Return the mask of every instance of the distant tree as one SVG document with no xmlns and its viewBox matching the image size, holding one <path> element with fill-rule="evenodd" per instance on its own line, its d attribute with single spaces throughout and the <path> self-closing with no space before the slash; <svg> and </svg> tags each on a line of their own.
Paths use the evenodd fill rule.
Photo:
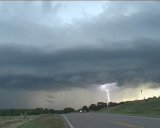
<svg viewBox="0 0 160 128">
<path fill-rule="evenodd" d="M 118 103 L 114 102 L 109 102 L 108 105 L 108 107 L 113 107 L 118 105 Z"/>
<path fill-rule="evenodd" d="M 19 115 L 19 113 L 17 109 L 10 109 L 9 111 L 9 115 L 14 116 L 15 115 Z"/>
<path fill-rule="evenodd" d="M 79 112 L 83 109 L 79 109 L 77 110 L 75 111 L 78 112 Z"/>
<path fill-rule="evenodd" d="M 97 108 L 96 104 L 92 104 L 89 106 L 89 110 L 96 111 L 97 109 Z"/>
<path fill-rule="evenodd" d="M 63 113 L 66 113 L 75 112 L 74 108 L 68 107 L 69 108 L 64 108 Z"/>
<path fill-rule="evenodd" d="M 86 106 L 83 106 L 82 109 L 83 113 L 84 111 L 87 112 L 89 111 L 89 108 Z"/>
<path fill-rule="evenodd" d="M 107 103 L 102 102 L 98 102 L 97 104 L 97 108 L 98 110 L 104 108 L 108 107 L 107 106 Z"/>
<path fill-rule="evenodd" d="M 34 109 L 30 112 L 27 113 L 30 115 L 35 115 L 44 114 L 44 112 L 43 108 L 36 108 Z"/>
<path fill-rule="evenodd" d="M 120 105 L 126 103 L 123 101 L 116 104 Z"/>
<path fill-rule="evenodd" d="M 52 114 L 56 113 L 55 112 L 55 110 L 53 109 L 51 109 L 48 111 Z"/>
</svg>

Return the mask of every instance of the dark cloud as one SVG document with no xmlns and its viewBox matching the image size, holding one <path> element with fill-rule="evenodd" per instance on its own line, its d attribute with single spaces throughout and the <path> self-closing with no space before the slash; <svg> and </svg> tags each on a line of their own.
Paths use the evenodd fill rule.
<svg viewBox="0 0 160 128">
<path fill-rule="evenodd" d="M 125 82 L 135 83 L 140 82 L 147 82 L 145 81 L 154 82 L 160 82 L 159 77 L 160 73 L 159 70 L 160 60 L 159 62 L 160 54 L 159 49 L 160 45 L 158 40 L 142 39 L 134 41 L 134 46 L 131 48 L 107 49 L 107 45 L 100 49 L 92 48 L 81 48 L 77 49 L 65 50 L 54 53 L 50 52 L 50 53 L 45 52 L 36 50 L 33 48 L 27 49 L 21 48 L 17 46 L 11 47 L 5 46 L 1 46 L 0 53 L 0 67 L 1 71 L 0 76 L 0 82 L 1 88 L 13 88 L 36 89 L 40 89 L 72 87 L 83 87 L 97 83 L 102 82 L 113 81 L 117 81 L 121 85 L 125 84 Z"/>
<path fill-rule="evenodd" d="M 20 18 L 21 14 L 17 13 L 15 16 L 7 11 L 10 18 L 14 20 L 12 22 L 6 18 L 0 20 L 1 26 L 0 33 L 0 44 L 1 42 L 0 51 L 0 88 L 7 88 L 38 89 L 59 88 L 82 87 L 90 86 L 96 83 L 115 81 L 121 86 L 127 83 L 132 83 L 136 84 L 142 82 L 160 82 L 159 78 L 160 74 L 159 64 L 160 52 L 159 50 L 160 46 L 159 39 L 160 27 L 160 14 L 159 3 L 137 3 L 134 5 L 128 2 L 125 4 L 123 3 L 111 4 L 109 8 L 105 8 L 102 13 L 88 20 L 81 20 L 69 25 L 63 24 L 61 25 L 57 23 L 62 21 L 56 16 L 49 16 L 53 13 L 46 14 L 46 11 L 50 13 L 52 9 L 56 14 L 58 13 L 59 5 L 54 7 L 49 3 L 42 4 L 42 14 L 37 13 L 40 12 L 32 7 L 31 9 L 34 13 L 34 15 L 29 16 L 29 13 L 25 12 L 26 16 L 24 19 Z M 53 22 L 54 20 L 55 22 L 54 26 L 50 26 Z M 123 5 L 123 10 L 119 5 Z M 17 12 L 17 9 L 13 9 L 13 11 Z"/>
</svg>

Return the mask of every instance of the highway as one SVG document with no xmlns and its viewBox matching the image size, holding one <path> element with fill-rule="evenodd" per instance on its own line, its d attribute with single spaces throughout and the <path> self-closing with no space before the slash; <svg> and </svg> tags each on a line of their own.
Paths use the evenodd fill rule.
<svg viewBox="0 0 160 128">
<path fill-rule="evenodd" d="M 73 113 L 71 114 L 64 114 L 63 116 L 66 123 L 66 128 L 160 128 L 160 118 L 156 118 L 140 117 L 133 116 L 119 115 L 114 114 L 100 113 Z"/>
</svg>

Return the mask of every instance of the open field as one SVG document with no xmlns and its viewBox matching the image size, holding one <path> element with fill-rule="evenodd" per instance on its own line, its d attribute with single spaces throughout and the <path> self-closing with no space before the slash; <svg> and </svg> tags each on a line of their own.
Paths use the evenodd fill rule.
<svg viewBox="0 0 160 128">
<path fill-rule="evenodd" d="M 60 115 L 47 115 L 43 116 L 39 118 L 33 120 L 23 124 L 17 127 L 18 128 L 64 128 L 64 126 L 62 118 L 61 119 Z"/>
<path fill-rule="evenodd" d="M 156 117 L 160 117 L 160 97 L 158 98 L 151 98 L 143 100 L 131 101 L 129 101 L 114 107 L 104 108 L 106 109 L 101 109 L 100 112 L 105 112 L 119 114 L 135 115 L 142 116 Z"/>
<path fill-rule="evenodd" d="M 19 120 L 20 118 L 20 116 L 0 116 L 0 123 L 5 122 Z"/>
<path fill-rule="evenodd" d="M 15 128 L 20 125 L 27 122 L 37 118 L 41 116 L 29 115 L 31 116 L 27 116 L 26 118 L 19 116 L 0 116 L 0 128 Z"/>
</svg>

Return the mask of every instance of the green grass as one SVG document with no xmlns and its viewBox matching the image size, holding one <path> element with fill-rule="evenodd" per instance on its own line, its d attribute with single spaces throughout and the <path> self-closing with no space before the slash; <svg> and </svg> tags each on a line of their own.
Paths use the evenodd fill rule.
<svg viewBox="0 0 160 128">
<path fill-rule="evenodd" d="M 110 107 L 105 109 L 101 109 L 100 112 L 105 112 L 117 114 L 121 114 L 134 115 L 143 116 L 156 117 L 160 117 L 160 97 L 158 98 L 151 98 L 143 100 L 131 101 L 125 102 L 125 103 L 114 107 Z"/>
<path fill-rule="evenodd" d="M 28 121 L 28 119 L 31 120 L 35 119 L 41 116 L 34 115 L 30 115 L 28 116 L 26 117 L 28 118 L 23 119 L 19 116 L 0 116 L 0 127 L 3 127 L 12 125 L 16 125 L 20 123 L 24 123 Z"/>
<path fill-rule="evenodd" d="M 39 118 L 35 119 L 24 124 L 19 126 L 18 128 L 64 128 L 63 123 L 63 121 L 59 115 L 46 115 L 44 116 L 43 116 Z"/>
<path fill-rule="evenodd" d="M 16 120 L 20 119 L 19 118 L 19 116 L 0 116 L 0 123 L 3 122 L 11 121 Z"/>
<path fill-rule="evenodd" d="M 13 122 L 11 121 L 16 121 L 21 119 L 21 116 L 0 116 L 0 123 L 7 122 L 11 122 L 9 121 Z M 31 119 L 37 118 L 39 116 L 35 115 L 30 115 L 26 116 L 29 117 Z"/>
</svg>

